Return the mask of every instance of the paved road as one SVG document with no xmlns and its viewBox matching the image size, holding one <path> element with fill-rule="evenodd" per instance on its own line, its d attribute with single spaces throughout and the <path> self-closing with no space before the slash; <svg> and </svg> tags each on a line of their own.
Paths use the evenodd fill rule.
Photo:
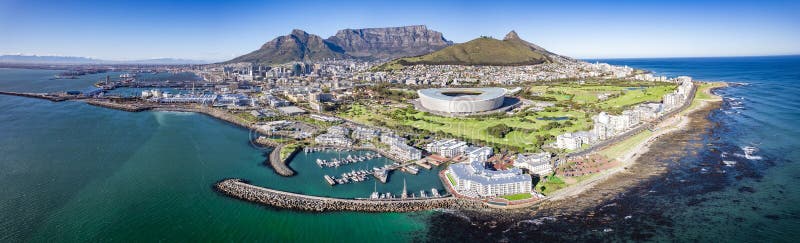
<svg viewBox="0 0 800 243">
<path fill-rule="evenodd" d="M 693 94 L 686 100 L 682 106 L 669 112 L 666 114 L 661 116 L 655 120 L 650 122 L 641 124 L 630 130 L 619 135 L 614 137 L 614 138 L 602 141 L 584 150 L 579 151 L 567 154 L 567 157 L 577 157 L 584 156 L 603 148 L 609 145 L 614 144 L 623 140 L 627 138 L 637 134 L 645 129 L 649 129 L 659 123 L 665 119 L 670 117 L 684 110 L 690 106 L 694 98 L 696 91 L 697 83 L 695 83 L 692 88 L 690 93 Z"/>
</svg>

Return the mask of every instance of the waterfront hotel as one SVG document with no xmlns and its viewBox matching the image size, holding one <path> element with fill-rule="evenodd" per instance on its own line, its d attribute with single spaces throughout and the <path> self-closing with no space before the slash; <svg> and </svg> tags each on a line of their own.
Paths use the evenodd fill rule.
<svg viewBox="0 0 800 243">
<path fill-rule="evenodd" d="M 518 168 L 497 171 L 488 169 L 484 167 L 483 163 L 475 161 L 470 163 L 460 163 L 450 165 L 446 172 L 447 176 L 457 193 L 469 197 L 489 197 L 506 195 L 524 193 L 530 193 L 532 190 L 532 181 L 530 175 L 525 174 Z"/>
</svg>

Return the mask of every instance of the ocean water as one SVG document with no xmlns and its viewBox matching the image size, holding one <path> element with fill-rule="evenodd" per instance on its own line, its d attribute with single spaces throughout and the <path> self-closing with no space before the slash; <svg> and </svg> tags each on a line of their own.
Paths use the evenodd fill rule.
<svg viewBox="0 0 800 243">
<path fill-rule="evenodd" d="M 424 235 L 426 230 L 424 223 L 429 212 L 406 214 L 389 213 L 383 214 L 341 212 L 333 213 L 308 213 L 274 209 L 226 197 L 214 191 L 211 186 L 218 180 L 231 177 L 247 179 L 258 185 L 295 192 L 336 197 L 368 197 L 373 190 L 398 194 L 402 191 L 402 181 L 405 177 L 410 192 L 429 191 L 432 187 L 444 191 L 434 171 L 422 170 L 419 175 L 393 173 L 388 184 L 368 182 L 331 187 L 322 179 L 323 174 L 337 175 L 355 169 L 370 169 L 390 162 L 382 158 L 336 168 L 321 169 L 313 161 L 317 158 L 331 158 L 341 156 L 335 152 L 300 154 L 289 164 L 299 173 L 291 178 L 282 178 L 262 164 L 269 150 L 250 145 L 248 131 L 200 114 L 173 112 L 148 112 L 132 113 L 95 107 L 78 102 L 53 103 L 48 101 L 0 95 L 0 186 L 0 242 L 34 241 L 39 242 L 65 241 L 72 242 L 99 241 L 300 241 L 333 242 L 356 238 L 377 241 L 407 241 Z M 7 69 L 0 69 L 0 90 L 29 91 L 52 91 L 85 88 L 106 75 L 85 76 L 78 79 L 50 80 L 59 71 Z"/>
<path fill-rule="evenodd" d="M 697 152 L 697 156 L 687 156 L 680 159 L 680 163 L 671 168 L 664 181 L 653 183 L 650 190 L 663 191 L 636 203 L 646 206 L 650 204 L 663 213 L 659 214 L 665 224 L 657 224 L 650 233 L 655 240 L 704 241 L 789 242 L 800 239 L 800 145 L 800 96 L 800 56 L 772 57 L 694 58 L 641 60 L 606 60 L 613 64 L 631 66 L 655 71 L 657 75 L 689 75 L 701 80 L 715 80 L 744 83 L 717 91 L 724 99 L 721 109 L 711 113 L 710 120 L 721 125 L 702 139 L 706 145 L 688 153 Z M 758 150 L 750 156 L 746 156 L 745 147 L 753 147 Z M 617 236 L 625 237 L 624 233 Z"/>
<path fill-rule="evenodd" d="M 262 164 L 265 151 L 247 143 L 247 131 L 198 114 L 154 112 L 130 113 L 99 108 L 75 102 L 55 103 L 18 97 L 0 96 L 0 182 L 0 241 L 223 241 L 342 241 L 356 239 L 374 241 L 406 241 L 417 240 L 462 241 L 466 239 L 525 241 L 682 241 L 791 242 L 800 238 L 800 153 L 800 136 L 797 123 L 800 116 L 800 56 L 774 57 L 649 59 L 618 59 L 601 61 L 645 69 L 669 76 L 689 75 L 701 80 L 716 80 L 745 83 L 716 91 L 726 99 L 721 108 L 708 117 L 719 125 L 697 141 L 701 146 L 683 148 L 687 155 L 673 160 L 664 176 L 645 183 L 609 202 L 591 218 L 583 214 L 555 216 L 535 215 L 530 218 L 540 224 L 519 223 L 506 226 L 489 222 L 459 222 L 468 219 L 445 212 L 426 212 L 406 214 L 306 213 L 272 209 L 224 197 L 211 190 L 211 185 L 219 179 L 231 177 L 245 178 L 259 185 L 319 195 L 350 197 L 370 194 L 374 186 L 371 182 L 330 188 L 318 177 L 323 173 L 338 174 L 333 170 L 322 170 L 311 162 L 317 156 L 339 156 L 332 154 L 301 154 L 289 165 L 298 171 L 298 177 L 290 179 L 280 178 Z M 0 90 L 47 91 L 86 87 L 103 76 L 74 80 L 48 80 L 56 71 L 0 69 Z M 428 184 L 438 185 L 430 172 L 416 177 L 393 173 L 392 184 L 378 186 L 379 191 L 399 191 L 399 180 L 406 177 L 411 191 L 430 190 Z M 751 156 L 745 156 L 744 147 L 758 148 Z M 365 167 L 386 163 L 371 160 Z"/>
<path fill-rule="evenodd" d="M 800 237 L 800 138 L 800 96 L 800 55 L 774 57 L 631 59 L 615 59 L 598 61 L 655 71 L 657 75 L 688 75 L 700 80 L 736 82 L 740 84 L 715 91 L 724 98 L 721 108 L 710 113 L 708 119 L 717 125 L 683 147 L 674 148 L 685 152 L 679 158 L 661 158 L 668 168 L 664 175 L 644 182 L 595 207 L 576 213 L 552 215 L 544 212 L 516 215 L 513 222 L 503 222 L 504 218 L 457 217 L 447 214 L 437 214 L 430 219 L 429 239 L 443 240 L 460 239 L 478 239 L 494 241 L 621 241 L 724 242 L 796 242 Z M 438 229 L 449 225 L 453 226 L 442 231 Z M 748 155 L 746 149 L 754 151 Z"/>
</svg>

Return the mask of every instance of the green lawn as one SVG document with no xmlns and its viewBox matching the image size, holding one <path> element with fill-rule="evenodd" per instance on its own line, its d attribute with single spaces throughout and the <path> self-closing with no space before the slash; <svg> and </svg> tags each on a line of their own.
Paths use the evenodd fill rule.
<svg viewBox="0 0 800 243">
<path fill-rule="evenodd" d="M 520 194 L 515 194 L 499 196 L 502 198 L 509 200 L 509 201 L 522 200 L 531 198 L 533 196 L 529 193 L 518 193 Z"/>
<path fill-rule="evenodd" d="M 539 112 L 521 112 L 515 115 L 486 117 L 445 117 L 409 109 L 403 109 L 375 104 L 352 104 L 337 115 L 362 123 L 393 128 L 413 128 L 460 139 L 473 143 L 479 142 L 522 151 L 539 151 L 539 145 L 553 142 L 553 137 L 563 133 L 587 130 L 593 126 L 587 117 L 597 113 L 596 107 L 603 110 L 618 109 L 644 102 L 658 102 L 664 94 L 675 89 L 675 85 L 670 84 L 626 82 L 618 86 L 600 83 L 581 85 L 570 83 L 528 87 L 528 92 L 538 92 L 547 97 L 555 98 L 558 105 Z M 502 137 L 494 136 L 488 133 L 487 129 L 502 123 L 513 130 Z M 598 101 L 598 94 L 619 95 L 604 101 Z M 549 117 L 567 118 L 567 120 L 545 120 Z M 555 128 L 550 123 L 558 124 Z"/>
<path fill-rule="evenodd" d="M 292 143 L 285 146 L 284 146 L 280 152 L 280 159 L 283 161 L 285 161 L 288 157 L 302 146 L 302 144 L 298 143 Z"/>
<path fill-rule="evenodd" d="M 677 86 L 671 85 L 660 86 L 648 87 L 642 90 L 628 90 L 624 92 L 618 97 L 606 100 L 598 104 L 601 109 L 618 108 L 623 108 L 645 102 L 658 102 L 662 99 L 664 95 L 675 90 Z"/>
<path fill-rule="evenodd" d="M 257 122 L 258 120 L 257 118 L 248 112 L 238 112 L 240 113 L 236 113 L 236 116 L 248 122 Z"/>
<path fill-rule="evenodd" d="M 648 130 L 645 130 L 616 144 L 612 146 L 599 151 L 599 155 L 600 154 L 610 159 L 614 159 L 621 156 L 630 149 L 635 146 L 643 142 L 652 135 L 652 132 Z"/>
<path fill-rule="evenodd" d="M 568 186 L 562 179 L 556 176 L 552 175 L 550 176 L 546 176 L 547 180 L 548 181 L 542 180 L 536 185 L 535 189 L 543 194 L 547 195 L 550 193 L 566 187 Z"/>
<path fill-rule="evenodd" d="M 498 144 L 521 148 L 528 150 L 536 150 L 537 135 L 543 136 L 548 135 L 556 136 L 565 132 L 572 132 L 582 130 L 588 130 L 591 126 L 590 122 L 585 118 L 585 112 L 577 110 L 569 111 L 565 109 L 548 112 L 538 112 L 534 114 L 525 116 L 514 116 L 483 118 L 449 117 L 440 116 L 408 109 L 399 110 L 399 115 L 392 114 L 399 109 L 384 106 L 372 105 L 374 107 L 368 107 L 364 105 L 354 104 L 338 115 L 343 117 L 367 124 L 382 126 L 407 126 L 431 132 L 444 132 L 467 140 Z M 555 129 L 543 130 L 542 128 L 551 122 L 564 123 L 568 120 L 556 121 L 536 119 L 546 117 L 567 117 L 573 125 Z M 504 137 L 496 137 L 489 134 L 486 129 L 499 124 L 504 124 L 514 129 Z"/>
<path fill-rule="evenodd" d="M 454 187 L 457 186 L 457 183 L 452 177 L 449 173 L 445 173 L 445 174 L 450 182 Z"/>
</svg>

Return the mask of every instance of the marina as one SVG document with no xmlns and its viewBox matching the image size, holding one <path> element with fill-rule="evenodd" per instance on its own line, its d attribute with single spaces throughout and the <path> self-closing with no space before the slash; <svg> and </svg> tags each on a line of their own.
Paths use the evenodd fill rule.
<svg viewBox="0 0 800 243">
<path fill-rule="evenodd" d="M 354 155 L 348 155 L 344 158 L 334 158 L 330 160 L 320 159 L 316 160 L 317 165 L 321 167 L 338 167 L 344 164 L 349 164 L 361 162 L 368 160 L 382 157 L 383 156 L 377 153 L 367 152 L 365 154 L 353 156 Z"/>
</svg>

